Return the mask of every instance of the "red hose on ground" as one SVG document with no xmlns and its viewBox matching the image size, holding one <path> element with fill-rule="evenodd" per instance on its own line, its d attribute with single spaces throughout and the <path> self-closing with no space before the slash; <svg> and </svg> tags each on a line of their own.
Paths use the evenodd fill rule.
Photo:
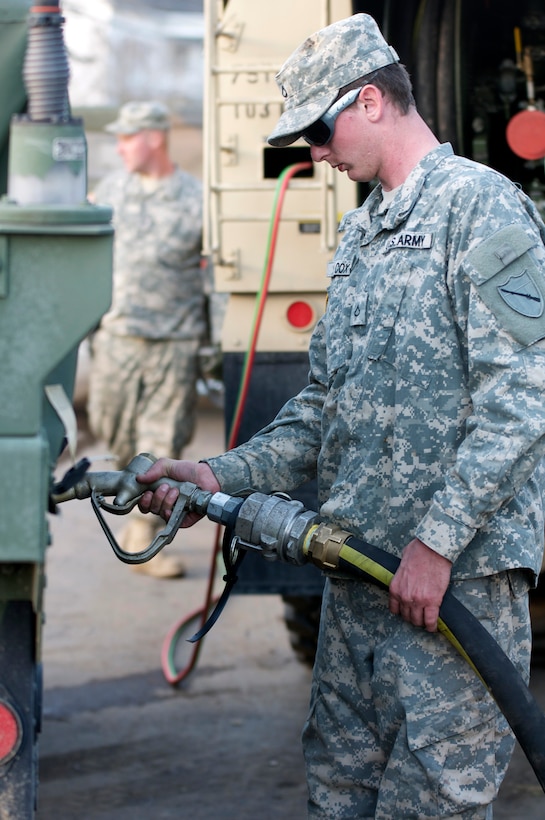
<svg viewBox="0 0 545 820">
<path fill-rule="evenodd" d="M 285 194 L 291 180 L 296 173 L 313 167 L 311 162 L 295 163 L 284 169 L 278 179 L 269 234 L 264 273 L 258 294 L 257 306 L 237 400 L 227 444 L 227 449 L 232 449 L 236 446 L 248 393 L 259 333 L 272 274 L 275 251 L 279 229 L 281 212 Z M 199 618 L 199 629 L 205 624 L 209 614 L 217 600 L 213 594 L 218 555 L 221 549 L 221 536 L 222 526 L 217 526 L 204 605 L 173 625 L 166 635 L 162 645 L 161 658 L 163 673 L 168 683 L 175 685 L 184 680 L 196 665 L 203 639 L 192 645 L 189 661 L 182 669 L 177 670 L 174 657 L 177 644 L 189 624 Z"/>
</svg>

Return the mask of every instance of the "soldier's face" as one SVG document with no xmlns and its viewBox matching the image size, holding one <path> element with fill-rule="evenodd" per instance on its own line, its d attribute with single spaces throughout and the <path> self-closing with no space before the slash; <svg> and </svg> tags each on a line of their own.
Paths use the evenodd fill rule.
<svg viewBox="0 0 545 820">
<path fill-rule="evenodd" d="M 123 161 L 126 168 L 129 173 L 146 173 L 153 155 L 153 141 L 151 138 L 152 132 L 144 130 L 131 135 L 118 135 L 117 150 Z"/>
<path fill-rule="evenodd" d="M 382 181 L 382 173 L 384 162 L 390 158 L 389 135 L 391 130 L 392 104 L 387 102 L 377 87 L 370 83 L 363 86 L 356 100 L 338 115 L 331 140 L 325 145 L 311 145 L 311 155 L 314 162 L 326 161 L 335 169 L 346 174 L 353 181 L 368 182 L 376 178 Z"/>
</svg>

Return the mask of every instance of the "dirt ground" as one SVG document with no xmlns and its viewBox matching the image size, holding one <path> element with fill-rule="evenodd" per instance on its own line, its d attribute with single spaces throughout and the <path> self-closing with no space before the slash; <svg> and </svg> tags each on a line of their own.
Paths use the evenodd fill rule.
<svg viewBox="0 0 545 820">
<path fill-rule="evenodd" d="M 233 596 L 218 624 L 202 644 L 197 665 L 182 684 L 174 688 L 167 683 L 161 669 L 161 647 L 170 626 L 199 609 L 204 603 L 216 528 L 208 520 L 179 535 L 170 549 L 182 555 L 189 571 L 185 579 L 163 581 L 136 574 L 114 557 L 87 500 L 66 503 L 51 523 L 53 543 L 49 551 L 44 646 L 44 718 L 40 749 L 39 820 L 195 818 L 265 818 L 304 817 L 306 799 L 299 736 L 307 704 L 310 672 L 294 658 L 282 620 L 282 604 L 277 596 Z M 219 452 L 223 446 L 223 427 L 220 411 L 206 408 L 201 414 L 197 438 L 186 456 L 195 457 Z M 80 453 L 95 456 L 105 451 L 83 437 Z M 182 640 L 178 669 L 189 662 L 189 644 Z M 124 520 L 109 516 L 114 533 Z M 194 622 L 188 626 L 187 637 L 196 629 Z M 105 468 L 99 461 L 91 469 Z"/>
<path fill-rule="evenodd" d="M 189 570 L 186 578 L 172 581 L 156 580 L 135 573 L 115 558 L 87 501 L 73 501 L 63 505 L 59 515 L 51 519 L 52 545 L 49 550 L 44 645 L 44 715 L 40 747 L 40 779 L 38 820 L 154 820 L 161 818 L 191 818 L 195 820 L 303 820 L 306 815 L 306 792 L 299 735 L 307 708 L 310 671 L 294 657 L 283 621 L 281 600 L 276 596 L 233 596 L 216 626 L 202 644 L 198 663 L 177 688 L 167 683 L 161 668 L 161 646 L 171 626 L 203 607 L 216 527 L 207 521 L 179 535 L 170 549 L 182 554 Z M 523 753 L 518 747 L 494 813 L 495 820 L 541 820 L 545 815 L 545 797 Z M 189 458 L 215 454 L 223 448 L 222 412 L 204 403 L 195 441 L 187 452 Z M 545 665 L 534 663 L 532 689 L 545 709 Z M 80 453 L 96 457 L 104 450 L 82 433 Z M 189 644 L 182 640 L 184 655 L 177 658 L 178 669 L 187 665 Z M 117 532 L 124 522 L 115 517 L 111 528 Z"/>
</svg>

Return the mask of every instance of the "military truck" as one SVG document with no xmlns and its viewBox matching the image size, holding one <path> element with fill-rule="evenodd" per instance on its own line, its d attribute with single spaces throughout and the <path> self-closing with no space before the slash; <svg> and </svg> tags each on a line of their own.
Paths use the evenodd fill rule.
<svg viewBox="0 0 545 820">
<path fill-rule="evenodd" d="M 41 638 L 44 615 L 45 556 L 48 543 L 49 496 L 55 464 L 66 443 L 75 451 L 76 424 L 71 402 L 74 383 L 78 345 L 108 307 L 111 294 L 112 237 L 111 211 L 86 203 L 86 142 L 81 121 L 72 117 L 67 94 L 69 69 L 63 41 L 62 18 L 57 2 L 35 7 L 27 0 L 0 0 L 0 62 L 2 69 L 0 117 L 0 289 L 0 381 L 3 390 L 0 405 L 0 451 L 4 467 L 0 495 L 0 818 L 27 820 L 35 814 L 37 791 L 37 755 L 41 716 Z"/>
<path fill-rule="evenodd" d="M 286 57 L 312 32 L 352 13 L 366 12 L 375 17 L 387 39 L 396 49 L 411 75 L 419 111 L 441 140 L 451 142 L 456 152 L 490 165 L 520 183 L 543 210 L 545 202 L 545 110 L 545 10 L 540 0 L 398 0 L 361 2 L 345 0 L 278 0 L 272 5 L 248 0 L 205 0 L 204 172 L 206 212 L 205 252 L 213 263 L 216 290 L 226 294 L 227 304 L 221 339 L 228 447 L 245 440 L 270 420 L 283 403 L 305 384 L 308 368 L 306 352 L 310 335 L 325 306 L 326 264 L 336 250 L 339 216 L 365 199 L 368 187 L 352 183 L 325 163 L 311 164 L 309 147 L 301 140 L 286 148 L 271 148 L 266 141 L 282 110 L 282 100 L 273 78 Z M 256 557 L 245 561 L 236 593 L 280 593 L 286 602 L 286 619 L 294 647 L 304 660 L 313 661 L 322 579 L 313 567 L 297 573 L 283 565 L 265 565 Z M 315 487 L 310 483 L 296 495 L 308 507 L 315 508 Z M 290 174 L 287 190 L 284 174 Z"/>
</svg>

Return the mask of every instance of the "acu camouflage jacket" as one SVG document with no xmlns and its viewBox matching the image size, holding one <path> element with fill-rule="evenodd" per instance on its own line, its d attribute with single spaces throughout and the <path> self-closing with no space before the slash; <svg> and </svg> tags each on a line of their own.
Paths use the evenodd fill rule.
<svg viewBox="0 0 545 820">
<path fill-rule="evenodd" d="M 312 337 L 309 385 L 285 405 L 274 421 L 245 445 L 208 462 L 227 493 L 249 486 L 261 491 L 290 490 L 317 474 L 321 516 L 397 555 L 414 536 L 454 562 L 453 578 L 475 577 L 518 566 L 539 572 L 543 547 L 545 463 L 545 228 L 532 202 L 516 186 L 491 169 L 455 155 L 448 143 L 429 153 L 413 171 L 385 210 L 379 185 L 360 208 L 346 214 L 340 227 L 344 234 L 328 272 L 330 278 L 328 306 Z"/>
</svg>

